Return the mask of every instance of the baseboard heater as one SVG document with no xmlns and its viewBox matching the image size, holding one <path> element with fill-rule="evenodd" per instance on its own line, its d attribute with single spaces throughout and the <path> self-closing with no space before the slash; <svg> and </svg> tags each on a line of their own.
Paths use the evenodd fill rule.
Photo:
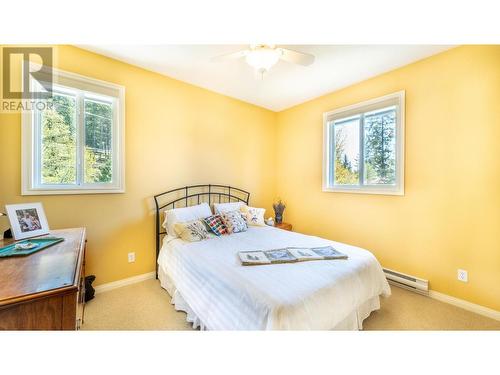
<svg viewBox="0 0 500 375">
<path fill-rule="evenodd" d="M 390 284 L 409 290 L 413 291 L 420 294 L 427 295 L 429 294 L 428 280 L 421 279 L 417 277 L 409 275 L 399 272 L 385 268 L 383 270 L 387 279 Z"/>
</svg>

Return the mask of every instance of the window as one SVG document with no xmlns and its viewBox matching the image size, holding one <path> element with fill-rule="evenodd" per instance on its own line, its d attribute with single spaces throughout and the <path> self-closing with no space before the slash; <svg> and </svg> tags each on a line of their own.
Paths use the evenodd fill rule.
<svg viewBox="0 0 500 375">
<path fill-rule="evenodd" d="M 22 195 L 49 194 L 111 193 L 124 192 L 124 87 L 92 79 L 69 73 L 55 70 L 52 97 L 47 100 L 47 105 L 23 114 L 23 132 Z M 29 85 L 40 84 L 34 81 Z"/>
<path fill-rule="evenodd" d="M 324 150 L 323 173 L 323 191 L 404 195 L 404 91 L 397 93 L 347 107 L 324 114 Z"/>
</svg>

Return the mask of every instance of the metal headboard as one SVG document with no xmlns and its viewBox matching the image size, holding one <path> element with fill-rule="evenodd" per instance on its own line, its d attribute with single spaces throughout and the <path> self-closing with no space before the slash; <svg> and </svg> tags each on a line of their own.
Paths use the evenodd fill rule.
<svg viewBox="0 0 500 375">
<path fill-rule="evenodd" d="M 162 225 L 162 215 L 163 210 L 183 207 L 187 207 L 205 202 L 209 204 L 215 203 L 236 202 L 241 201 L 248 205 L 250 193 L 241 189 L 225 185 L 209 184 L 203 185 L 194 185 L 182 187 L 158 194 L 154 196 L 156 211 L 156 277 L 158 277 L 158 258 L 160 249 L 161 237 L 167 234 Z"/>
</svg>

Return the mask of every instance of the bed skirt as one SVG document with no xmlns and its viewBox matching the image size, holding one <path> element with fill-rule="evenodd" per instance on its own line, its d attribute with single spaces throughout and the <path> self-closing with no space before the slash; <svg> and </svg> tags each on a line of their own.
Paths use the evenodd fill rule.
<svg viewBox="0 0 500 375">
<path fill-rule="evenodd" d="M 162 270 L 162 266 L 158 268 L 158 279 L 159 277 L 161 287 L 167 291 L 171 297 L 171 303 L 177 311 L 184 311 L 187 315 L 186 320 L 193 325 L 194 329 L 206 330 L 207 328 L 184 299 L 167 273 Z M 362 323 L 372 312 L 380 309 L 380 300 L 379 296 L 376 296 L 367 300 L 334 327 L 330 328 L 333 330 L 362 330 Z"/>
</svg>

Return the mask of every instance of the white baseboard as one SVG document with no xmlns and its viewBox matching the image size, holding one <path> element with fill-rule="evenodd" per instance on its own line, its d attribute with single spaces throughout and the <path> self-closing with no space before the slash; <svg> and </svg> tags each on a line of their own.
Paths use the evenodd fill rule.
<svg viewBox="0 0 500 375">
<path fill-rule="evenodd" d="M 98 294 L 115 289 L 125 286 L 133 284 L 150 279 L 154 279 L 156 275 L 155 271 L 143 274 L 127 278 L 104 284 L 98 285 L 94 287 L 95 291 L 95 294 Z"/>
<path fill-rule="evenodd" d="M 495 310 L 454 297 L 432 290 L 429 290 L 429 297 L 461 308 L 466 310 L 495 320 L 500 321 L 500 311 Z"/>
</svg>

